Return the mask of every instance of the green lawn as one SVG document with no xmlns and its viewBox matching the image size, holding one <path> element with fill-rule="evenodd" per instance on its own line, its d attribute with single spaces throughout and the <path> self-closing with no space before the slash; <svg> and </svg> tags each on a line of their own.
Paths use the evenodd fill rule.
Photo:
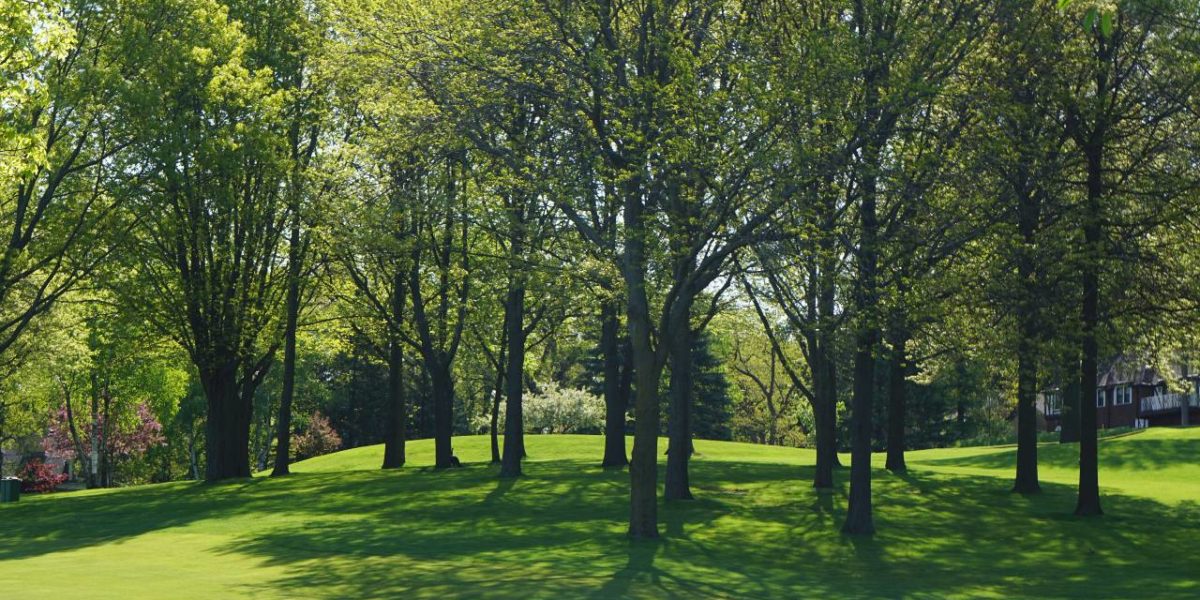
<svg viewBox="0 0 1200 600">
<path fill-rule="evenodd" d="M 7 597 L 510 597 L 722 597 L 783 598 L 812 597 L 1081 597 L 1200 597 L 1200 430 L 1158 429 L 1101 442 L 1105 517 L 1083 520 L 1073 517 L 1075 447 L 1046 444 L 1041 447 L 1044 494 L 1028 499 L 1007 492 L 1015 451 L 1010 446 L 910 452 L 910 474 L 900 478 L 878 469 L 875 480 L 877 536 L 869 540 L 839 535 L 847 488 L 821 496 L 809 488 L 814 454 L 810 451 L 698 440 L 692 478 L 696 501 L 661 505 L 662 542 L 630 543 L 624 536 L 628 474 L 597 469 L 603 440 L 586 436 L 530 436 L 525 478 L 502 482 L 486 462 L 488 441 L 482 437 L 455 438 L 456 452 L 469 466 L 448 472 L 432 472 L 432 443 L 409 443 L 410 466 L 399 472 L 380 472 L 381 447 L 361 448 L 297 464 L 297 474 L 282 480 L 262 478 L 220 485 L 181 483 L 23 498 L 17 505 L 0 505 L 0 588 Z"/>
</svg>

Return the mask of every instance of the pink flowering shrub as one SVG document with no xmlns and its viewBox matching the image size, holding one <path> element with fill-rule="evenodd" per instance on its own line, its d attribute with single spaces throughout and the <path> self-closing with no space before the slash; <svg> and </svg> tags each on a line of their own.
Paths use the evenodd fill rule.
<svg viewBox="0 0 1200 600">
<path fill-rule="evenodd" d="M 120 425 L 105 432 L 105 424 L 103 415 L 98 415 L 95 424 L 87 422 L 87 415 L 75 414 L 76 430 L 79 434 L 83 452 L 91 454 L 94 444 L 100 441 L 92 439 L 95 431 L 103 432 L 100 437 L 105 437 L 103 449 L 111 459 L 126 458 L 143 454 L 150 448 L 164 443 L 163 428 L 145 403 L 136 406 L 136 418 L 132 424 Z M 49 432 L 43 440 L 43 447 L 49 455 L 70 460 L 75 458 L 76 448 L 70 432 L 66 407 L 59 408 L 52 416 Z"/>
<path fill-rule="evenodd" d="M 318 412 L 310 416 L 308 425 L 302 433 L 294 434 L 291 443 L 292 448 L 298 459 L 309 458 L 338 451 L 343 441 L 330 423 L 328 419 Z"/>
<path fill-rule="evenodd" d="M 53 491 L 69 478 L 65 473 L 58 473 L 50 466 L 39 460 L 30 460 L 17 475 L 21 482 L 21 488 L 23 493 L 44 493 Z"/>
</svg>

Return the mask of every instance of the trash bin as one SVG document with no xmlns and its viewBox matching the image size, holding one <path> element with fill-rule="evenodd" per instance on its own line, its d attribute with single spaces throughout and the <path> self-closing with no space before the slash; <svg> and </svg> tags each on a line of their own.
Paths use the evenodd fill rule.
<svg viewBox="0 0 1200 600">
<path fill-rule="evenodd" d="M 0 480 L 0 503 L 15 502 L 19 501 L 21 486 L 21 480 L 14 477 L 6 477 Z"/>
</svg>

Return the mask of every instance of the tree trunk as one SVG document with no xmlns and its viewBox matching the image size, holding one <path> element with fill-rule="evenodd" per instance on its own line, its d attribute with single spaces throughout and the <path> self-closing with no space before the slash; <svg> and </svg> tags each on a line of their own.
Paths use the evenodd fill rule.
<svg viewBox="0 0 1200 600">
<path fill-rule="evenodd" d="M 873 523 L 871 489 L 871 440 L 874 394 L 875 352 L 878 344 L 877 305 L 877 274 L 878 252 L 876 245 L 878 230 L 876 207 L 876 174 L 868 173 L 864 179 L 860 210 L 861 236 L 857 258 L 858 276 L 856 299 L 856 346 L 852 408 L 852 456 L 850 490 L 847 515 L 842 531 L 848 534 L 873 534 L 875 530 Z M 878 148 L 869 148 L 863 161 L 867 169 L 873 170 L 878 163 Z"/>
<path fill-rule="evenodd" d="M 207 404 L 206 439 L 206 481 L 213 482 L 225 479 L 250 477 L 248 453 L 250 422 L 245 400 L 240 397 L 237 379 L 237 363 L 232 359 L 217 367 L 203 371 L 200 377 L 206 396 Z"/>
<path fill-rule="evenodd" d="M 1036 397 L 1037 391 L 1037 367 L 1031 346 L 1033 342 L 1023 334 L 1018 343 L 1017 388 L 1017 455 L 1016 476 L 1013 489 L 1015 493 L 1028 494 L 1040 492 L 1038 468 Z"/>
<path fill-rule="evenodd" d="M 662 367 L 651 344 L 651 318 L 646 286 L 645 227 L 642 215 L 640 185 L 628 181 L 624 204 L 624 214 L 627 233 L 622 265 L 626 283 L 627 324 L 632 351 L 634 374 L 636 378 L 636 395 L 634 408 L 635 428 L 634 441 L 630 465 L 630 499 L 629 536 L 636 539 L 657 538 L 657 441 L 659 430 L 659 407 L 657 387 Z"/>
<path fill-rule="evenodd" d="M 403 375 L 403 345 L 397 333 L 390 334 L 389 361 L 389 406 L 383 463 L 382 469 L 400 468 L 406 463 L 406 447 L 407 408 Z M 405 280 L 403 271 L 398 269 L 393 278 L 391 305 L 391 327 L 399 328 L 403 326 L 405 297 Z"/>
<path fill-rule="evenodd" d="M 502 459 L 500 449 L 498 436 L 499 418 L 499 411 L 505 378 L 507 342 L 507 329 L 503 328 L 500 344 L 499 355 L 496 365 L 496 377 L 493 389 L 490 425 L 491 464 L 500 464 Z"/>
<path fill-rule="evenodd" d="M 525 336 L 524 330 L 525 289 L 519 274 L 515 274 L 506 298 L 505 323 L 508 355 L 506 382 L 506 410 L 504 448 L 499 476 L 508 478 L 521 476 L 521 461 L 524 457 L 522 400 L 524 384 Z M 519 240 L 513 240 L 513 253 L 520 252 Z"/>
<path fill-rule="evenodd" d="M 432 388 L 434 420 L 435 455 L 435 468 L 442 469 L 456 466 L 452 448 L 453 414 L 453 403 L 454 395 L 453 382 L 448 365 L 437 364 L 429 366 Z"/>
<path fill-rule="evenodd" d="M 826 234 L 821 241 L 821 271 L 819 275 L 821 288 L 818 298 L 819 330 L 816 334 L 817 347 L 813 353 L 817 367 L 814 371 L 814 392 L 819 410 L 815 406 L 814 415 L 817 440 L 817 454 L 813 485 L 817 489 L 832 489 L 834 485 L 833 476 L 834 468 L 841 466 L 837 451 L 837 365 L 833 355 L 833 337 L 836 295 L 836 259 L 833 255 L 833 245 L 835 241 L 832 234 Z M 832 230 L 835 225 L 832 217 L 827 217 L 826 230 Z M 831 206 L 826 206 L 827 214 L 835 209 Z"/>
<path fill-rule="evenodd" d="M 1080 438 L 1080 400 L 1082 391 L 1080 390 L 1082 367 L 1076 351 L 1071 351 L 1066 362 L 1063 389 L 1063 405 L 1060 412 L 1060 443 L 1077 443 Z"/>
<path fill-rule="evenodd" d="M 604 366 L 605 434 L 605 443 L 602 467 L 623 467 L 628 464 L 625 446 L 625 418 L 627 407 L 626 397 L 622 395 L 621 384 L 621 358 L 619 348 L 619 309 L 614 302 L 605 302 L 601 308 L 601 332 L 600 349 Z"/>
<path fill-rule="evenodd" d="M 292 219 L 288 254 L 288 263 L 286 302 L 286 319 L 284 337 L 284 359 L 279 414 L 276 439 L 277 445 L 272 477 L 289 475 L 291 425 L 292 421 L 292 409 L 295 384 L 297 327 L 300 308 L 300 283 L 302 256 L 302 248 L 299 211 L 293 205 L 291 219 Z"/>
<path fill-rule="evenodd" d="M 669 389 L 670 413 L 668 427 L 668 449 L 666 478 L 664 495 L 667 500 L 689 500 L 693 498 L 689 487 L 688 466 L 692 449 L 690 418 L 692 395 L 692 339 L 690 325 L 691 299 L 687 291 L 681 291 L 671 315 L 671 331 L 663 336 L 668 340 L 671 369 Z"/>
<path fill-rule="evenodd" d="M 894 473 L 904 473 L 907 469 L 905 459 L 905 440 L 907 383 L 906 379 L 908 364 L 907 355 L 908 333 L 903 325 L 897 325 L 889 334 L 892 349 L 889 358 L 889 391 L 887 449 L 886 468 Z"/>
<path fill-rule="evenodd" d="M 389 410 L 382 469 L 393 469 L 403 467 L 406 461 L 406 440 L 407 408 L 404 385 L 403 347 L 399 340 L 393 340 L 389 347 Z"/>
<path fill-rule="evenodd" d="M 1019 335 L 1017 353 L 1017 462 L 1013 492 L 1027 494 L 1040 492 L 1038 468 L 1036 396 L 1037 392 L 1037 370 L 1036 337 L 1038 333 L 1037 305 L 1038 293 L 1032 260 L 1033 229 L 1022 226 L 1028 232 L 1018 265 L 1019 277 L 1022 287 L 1022 297 L 1018 304 Z"/>
<path fill-rule="evenodd" d="M 1082 272 L 1083 303 L 1082 310 L 1082 351 L 1080 409 L 1080 446 L 1078 499 L 1075 515 L 1086 516 L 1103 514 L 1100 504 L 1098 478 L 1098 458 L 1096 390 L 1098 367 L 1097 327 L 1099 318 L 1099 255 L 1101 251 L 1101 211 L 1103 151 L 1101 130 L 1098 125 L 1093 144 L 1086 149 L 1088 175 L 1084 222 L 1085 257 Z"/>
</svg>

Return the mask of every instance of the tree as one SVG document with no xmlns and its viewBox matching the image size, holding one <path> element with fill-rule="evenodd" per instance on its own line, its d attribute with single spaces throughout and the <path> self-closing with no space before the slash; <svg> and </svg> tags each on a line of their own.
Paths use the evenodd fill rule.
<svg viewBox="0 0 1200 600">
<path fill-rule="evenodd" d="M 138 55 L 126 53 L 120 41 L 130 31 L 129 10 L 101 0 L 35 1 L 4 0 L 0 5 L 0 175 L 0 225 L 5 233 L 0 253 L 0 366 L 9 376 L 27 352 L 18 343 L 35 321 L 94 271 L 112 250 L 112 242 L 127 227 L 116 210 L 123 195 L 113 192 L 114 185 L 128 175 L 114 166 L 116 157 L 130 145 L 129 115 L 122 108 L 121 97 L 136 90 L 139 82 L 130 76 Z"/>
<path fill-rule="evenodd" d="M 1185 70 L 1162 71 L 1161 65 L 1171 64 L 1195 33 L 1186 18 L 1187 10 L 1170 3 L 1130 1 L 1112 7 L 1082 6 L 1083 24 L 1079 77 L 1066 108 L 1066 131 L 1085 163 L 1084 197 L 1078 212 L 1080 269 L 1082 282 L 1080 396 L 1080 477 L 1076 515 L 1102 515 L 1099 494 L 1095 396 L 1098 371 L 1099 327 L 1108 315 L 1100 310 L 1104 267 L 1114 256 L 1105 238 L 1115 223 L 1136 230 L 1157 222 L 1154 214 L 1171 214 L 1166 208 L 1179 196 L 1173 173 L 1162 174 L 1155 168 L 1169 150 L 1174 124 L 1193 121 L 1194 111 L 1178 95 L 1164 92 L 1163 85 L 1194 90 L 1196 77 Z M 1134 207 L 1131 196 L 1140 199 L 1145 221 L 1129 222 L 1115 217 Z"/>
<path fill-rule="evenodd" d="M 139 186 L 129 189 L 130 207 L 139 222 L 128 265 L 138 278 L 122 290 L 162 332 L 183 346 L 196 368 L 206 397 L 206 480 L 249 476 L 248 446 L 254 392 L 267 373 L 279 345 L 278 326 L 286 280 L 286 260 L 280 251 L 289 213 L 280 188 L 289 168 L 283 115 L 287 96 L 272 75 L 272 50 L 266 39 L 254 40 L 245 33 L 237 18 L 248 20 L 252 32 L 271 6 L 225 6 L 206 0 L 181 0 L 145 9 L 137 15 L 144 27 L 126 39 L 123 51 L 158 55 L 144 71 L 147 88 L 130 103 L 140 128 L 130 167 L 141 170 Z"/>
</svg>

